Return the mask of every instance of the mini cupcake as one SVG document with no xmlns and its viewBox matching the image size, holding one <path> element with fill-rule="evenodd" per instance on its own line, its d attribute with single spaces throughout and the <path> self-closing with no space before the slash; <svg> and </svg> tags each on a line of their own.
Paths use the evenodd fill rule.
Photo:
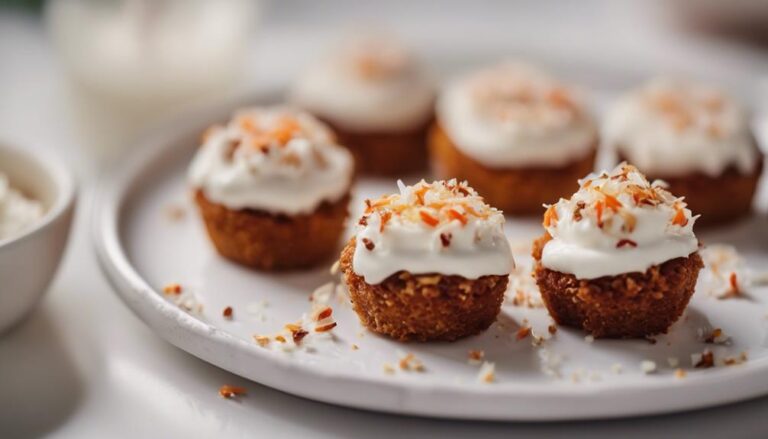
<svg viewBox="0 0 768 439">
<path fill-rule="evenodd" d="M 533 252 L 535 262 L 534 275 L 549 313 L 560 324 L 579 327 L 596 337 L 643 337 L 665 332 L 681 315 L 693 293 L 699 271 L 703 265 L 698 252 L 698 241 L 692 230 L 695 220 L 681 198 L 676 198 L 658 182 L 651 183 L 633 166 L 622 164 L 609 173 L 593 174 L 580 181 L 580 189 L 569 199 L 563 199 L 548 208 L 544 216 L 545 235 L 535 242 Z"/>
<path fill-rule="evenodd" d="M 575 190 L 575 180 L 593 170 L 598 139 L 595 124 L 570 90 L 546 74 L 527 65 L 507 63 L 476 72 L 449 85 L 438 99 L 437 118 L 430 139 L 430 149 L 434 170 L 442 178 L 467 179 L 489 203 L 509 214 L 517 215 L 540 214 L 544 203 L 551 203 Z"/>
<path fill-rule="evenodd" d="M 492 324 L 500 310 L 510 271 L 514 265 L 508 242 L 503 231 L 504 218 L 501 212 L 489 206 L 466 184 L 451 180 L 405 186 L 399 181 L 400 193 L 366 201 L 365 214 L 360 218 L 356 235 L 343 250 L 340 263 L 355 311 L 368 329 L 402 341 L 454 340 L 481 332 Z"/>
<path fill-rule="evenodd" d="M 353 172 L 353 160 L 349 152 L 336 144 L 332 133 L 325 125 L 306 113 L 279 107 L 258 107 L 237 112 L 226 127 L 214 126 L 206 132 L 205 138 L 190 167 L 188 176 L 195 193 L 195 197 L 209 235 L 217 251 L 224 257 L 253 268 L 275 270 L 309 267 L 327 259 L 336 251 L 348 211 L 349 195 Z"/>
<path fill-rule="evenodd" d="M 607 144 L 616 151 L 620 160 L 626 160 L 635 165 L 651 179 L 662 179 L 668 183 L 670 191 L 685 198 L 691 209 L 701 215 L 700 224 L 708 225 L 728 222 L 749 215 L 762 167 L 762 158 L 750 130 L 748 117 L 743 109 L 723 92 L 702 84 L 664 79 L 657 79 L 621 98 L 607 117 L 604 128 Z"/>
<path fill-rule="evenodd" d="M 355 157 L 358 170 L 364 173 L 378 175 L 400 175 L 426 169 L 426 137 L 429 125 L 432 121 L 435 90 L 431 79 L 424 69 L 407 50 L 393 40 L 371 36 L 348 41 L 330 56 L 312 66 L 297 80 L 289 96 L 293 103 L 308 110 L 331 126 L 342 144 L 349 148 Z"/>
</svg>

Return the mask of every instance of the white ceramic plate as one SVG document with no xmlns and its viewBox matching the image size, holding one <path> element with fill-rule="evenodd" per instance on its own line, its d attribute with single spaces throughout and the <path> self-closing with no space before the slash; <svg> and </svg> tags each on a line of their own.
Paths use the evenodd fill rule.
<svg viewBox="0 0 768 439">
<path fill-rule="evenodd" d="M 338 324 L 334 339 L 309 339 L 300 350 L 289 351 L 259 347 L 252 339 L 253 334 L 273 334 L 311 309 L 308 297 L 315 288 L 334 279 L 326 266 L 312 271 L 290 274 L 267 274 L 247 270 L 221 259 L 211 248 L 185 186 L 185 170 L 202 130 L 212 122 L 227 119 L 233 105 L 199 113 L 153 136 L 105 185 L 95 226 L 97 248 L 103 268 L 126 304 L 164 339 L 202 359 L 244 377 L 299 396 L 359 408 L 407 414 L 469 419 L 526 420 L 601 418 L 669 412 L 727 403 L 768 393 L 768 289 L 750 286 L 747 298 L 719 300 L 709 295 L 711 283 L 702 281 L 684 318 L 654 344 L 644 341 L 599 340 L 589 343 L 581 332 L 565 328 L 539 346 L 532 346 L 532 337 L 516 340 L 518 326 L 527 318 L 537 334 L 545 334 L 550 321 L 544 309 L 505 304 L 500 319 L 484 334 L 454 343 L 400 344 L 363 330 L 347 301 L 330 298 Z M 766 267 L 768 234 L 765 216 L 756 217 L 734 227 L 700 235 L 705 243 L 725 242 L 737 246 L 754 275 Z M 509 219 L 507 229 L 519 266 L 529 266 L 528 245 L 541 231 L 538 220 L 524 221 Z M 710 348 L 718 361 L 747 351 L 749 360 L 739 366 L 693 369 L 690 355 Z M 396 190 L 394 180 L 362 180 L 355 191 L 353 217 L 357 215 L 363 198 Z M 187 312 L 161 292 L 164 284 L 179 283 L 203 306 L 202 313 Z M 487 360 L 496 364 L 496 382 L 489 384 L 477 381 L 479 366 L 467 363 L 468 350 L 483 350 Z M 425 372 L 407 372 L 396 367 L 400 355 L 413 352 L 426 368 Z M 725 345 L 704 344 L 696 332 L 708 332 L 717 326 L 732 339 Z M 657 372 L 646 375 L 640 370 L 642 360 L 655 361 Z M 221 312 L 227 305 L 234 308 L 234 320 L 223 319 Z M 184 211 L 183 218 L 172 219 L 169 209 Z M 686 378 L 675 378 L 675 368 L 686 369 Z M 385 362 L 394 365 L 395 373 L 384 372 Z M 669 357 L 678 359 L 680 366 L 670 366 Z"/>
</svg>

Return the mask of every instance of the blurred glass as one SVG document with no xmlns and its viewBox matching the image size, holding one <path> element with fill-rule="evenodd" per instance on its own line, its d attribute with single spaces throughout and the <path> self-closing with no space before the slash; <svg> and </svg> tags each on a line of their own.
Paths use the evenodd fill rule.
<svg viewBox="0 0 768 439">
<path fill-rule="evenodd" d="M 257 2 L 249 0 L 51 0 L 46 7 L 46 19 L 52 41 L 66 72 L 71 80 L 75 113 L 83 130 L 84 140 L 99 153 L 110 152 L 130 142 L 138 132 L 154 121 L 199 101 L 221 98 L 236 89 L 246 59 L 253 29 L 257 16 Z"/>
</svg>

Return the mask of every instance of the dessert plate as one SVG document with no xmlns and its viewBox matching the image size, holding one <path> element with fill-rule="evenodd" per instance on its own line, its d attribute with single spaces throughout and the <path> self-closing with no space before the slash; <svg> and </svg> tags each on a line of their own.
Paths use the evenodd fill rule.
<svg viewBox="0 0 768 439">
<path fill-rule="evenodd" d="M 549 330 L 551 319 L 540 305 L 530 275 L 530 241 L 542 232 L 539 220 L 508 219 L 507 230 L 518 266 L 499 320 L 483 334 L 453 343 L 401 344 L 363 330 L 342 289 L 335 286 L 340 277 L 328 271 L 332 264 L 306 272 L 271 274 L 248 270 L 220 258 L 210 245 L 185 183 L 185 170 L 205 126 L 227 118 L 238 102 L 197 113 L 152 135 L 105 183 L 95 221 L 95 240 L 102 267 L 123 301 L 161 337 L 199 358 L 254 381 L 299 396 L 352 407 L 412 415 L 487 420 L 554 420 L 615 417 L 670 412 L 722 404 L 768 393 L 768 293 L 761 270 L 768 266 L 768 223 L 763 213 L 730 228 L 700 234 L 708 259 L 714 260 L 720 273 L 704 270 L 690 307 L 669 334 L 650 340 L 592 340 L 579 331 L 558 326 L 554 336 Z M 274 334 L 309 311 L 313 303 L 328 303 L 338 324 L 330 336 L 308 335 L 296 349 L 274 342 L 262 348 L 252 336 Z M 359 216 L 362 199 L 397 190 L 395 180 L 361 179 L 355 188 L 352 217 Z M 739 297 L 717 298 L 730 289 L 730 272 L 736 273 L 742 292 Z M 182 294 L 164 294 L 164 285 L 179 283 Z M 715 367 L 703 368 L 707 358 L 705 351 L 713 352 Z M 247 103 L 270 102 L 275 97 L 252 98 Z M 494 363 L 493 381 L 489 382 L 489 367 L 481 362 Z M 470 350 L 483 357 L 482 361 L 469 361 Z M 232 307 L 231 319 L 222 314 L 226 307 Z M 743 259 L 739 259 L 730 251 L 735 247 Z"/>
</svg>

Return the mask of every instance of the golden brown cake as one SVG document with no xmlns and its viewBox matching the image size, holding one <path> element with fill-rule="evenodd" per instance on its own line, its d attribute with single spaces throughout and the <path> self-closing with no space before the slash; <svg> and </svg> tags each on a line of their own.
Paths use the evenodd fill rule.
<svg viewBox="0 0 768 439">
<path fill-rule="evenodd" d="M 576 179 L 593 170 L 598 141 L 597 131 L 594 122 L 573 92 L 543 72 L 527 65 L 506 63 L 480 71 L 451 83 L 438 99 L 437 120 L 432 129 L 429 144 L 432 167 L 439 177 L 467 180 L 491 204 L 511 215 L 534 215 L 543 213 L 542 204 L 554 202 L 574 191 Z"/>
<path fill-rule="evenodd" d="M 326 126 L 308 114 L 280 107 L 262 107 L 239 111 L 226 127 L 215 127 L 208 132 L 189 169 L 189 179 L 195 192 L 195 199 L 212 242 L 222 256 L 249 267 L 267 270 L 306 268 L 328 260 L 337 251 L 348 211 L 349 195 L 353 171 L 353 160 L 348 151 L 334 144 L 334 136 Z"/>
<path fill-rule="evenodd" d="M 356 235 L 343 250 L 340 263 L 354 308 L 362 323 L 370 330 L 402 341 L 451 341 L 481 332 L 493 323 L 500 310 L 513 262 L 508 242 L 503 233 L 504 218 L 501 213 L 485 204 L 469 186 L 453 181 L 423 182 L 413 186 L 401 186 L 399 193 L 367 201 L 365 214 L 360 218 Z"/>
<path fill-rule="evenodd" d="M 590 176 L 580 181 L 580 189 L 569 199 L 564 199 L 549 207 L 544 216 L 545 235 L 533 244 L 534 275 L 549 313 L 560 324 L 581 328 L 595 337 L 645 337 L 664 332 L 680 317 L 694 291 L 699 271 L 703 266 L 693 228 L 696 219 L 680 198 L 676 198 L 657 183 L 652 184 L 631 165 L 622 164 L 612 171 Z"/>
</svg>

